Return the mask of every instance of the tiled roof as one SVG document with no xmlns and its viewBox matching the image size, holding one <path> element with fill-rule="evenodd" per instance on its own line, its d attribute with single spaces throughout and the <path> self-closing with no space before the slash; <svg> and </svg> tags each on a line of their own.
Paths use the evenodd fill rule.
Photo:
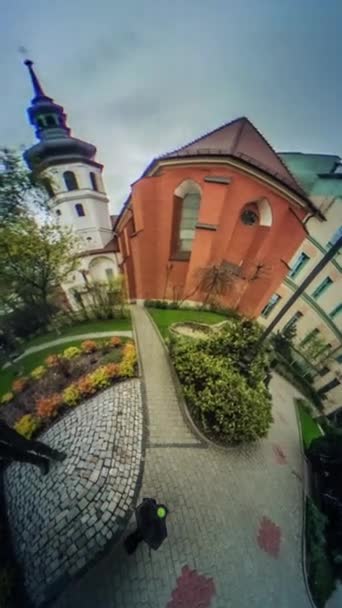
<svg viewBox="0 0 342 608">
<path fill-rule="evenodd" d="M 95 249 L 84 251 L 80 254 L 79 253 L 79 257 L 83 257 L 93 255 L 102 254 L 113 252 L 118 252 L 119 250 L 118 242 L 116 237 L 115 237 L 109 241 L 104 248 Z"/>
<path fill-rule="evenodd" d="M 246 117 L 241 117 L 212 131 L 182 147 L 159 157 L 161 159 L 189 156 L 214 155 L 220 155 L 237 157 L 255 166 L 272 175 L 289 186 L 301 195 L 305 194 L 303 190 L 280 157 L 262 135 Z"/>
</svg>

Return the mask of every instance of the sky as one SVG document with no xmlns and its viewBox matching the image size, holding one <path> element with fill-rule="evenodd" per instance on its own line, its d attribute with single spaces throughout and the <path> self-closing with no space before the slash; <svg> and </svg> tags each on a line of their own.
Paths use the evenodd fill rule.
<svg viewBox="0 0 342 608">
<path fill-rule="evenodd" d="M 276 150 L 342 154 L 341 102 L 342 98 L 342 1 L 338 0 L 128 0 L 121 2 L 115 0 L 59 0 L 55 3 L 38 0 L 0 0 L 0 71 L 1 83 L 0 146 L 27 147 L 34 143 L 34 134 L 25 114 L 33 93 L 19 47 L 26 47 L 47 94 L 64 106 L 73 135 L 97 145 L 97 160 L 104 164 L 104 178 L 113 212 L 119 212 L 132 184 L 153 158 L 181 146 L 239 116 L 247 116 Z"/>
</svg>

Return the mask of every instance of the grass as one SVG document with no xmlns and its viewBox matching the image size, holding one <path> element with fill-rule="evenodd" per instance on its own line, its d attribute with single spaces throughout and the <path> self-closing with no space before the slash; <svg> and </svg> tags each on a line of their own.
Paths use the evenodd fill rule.
<svg viewBox="0 0 342 608">
<path fill-rule="evenodd" d="M 0 371 L 0 397 L 11 389 L 12 381 L 19 375 L 27 375 L 36 367 L 42 364 L 47 356 L 51 354 L 57 354 L 62 352 L 71 346 L 79 346 L 84 340 L 74 340 L 69 343 L 52 346 L 50 347 L 28 355 L 24 357 L 16 363 L 15 368 L 13 366 Z M 16 374 L 16 370 L 20 370 L 20 374 Z"/>
<path fill-rule="evenodd" d="M 46 333 L 33 338 L 26 342 L 24 346 L 25 349 L 45 343 L 62 337 L 90 333 L 110 331 L 118 331 L 131 330 L 132 327 L 131 318 L 124 318 L 122 319 L 98 320 L 79 323 L 72 326 L 63 328 L 58 335 L 55 331 Z"/>
<path fill-rule="evenodd" d="M 174 323 L 181 322 L 196 322 L 212 324 L 218 323 L 228 319 L 226 315 L 206 311 L 190 310 L 174 310 L 151 308 L 145 309 L 149 312 L 156 324 L 163 338 L 168 337 L 168 327 Z"/>
<path fill-rule="evenodd" d="M 302 438 L 305 449 L 308 449 L 310 445 L 312 440 L 319 437 L 323 434 L 320 428 L 317 423 L 312 417 L 307 410 L 306 402 L 301 399 L 297 399 L 296 401 L 299 415 L 301 431 Z"/>
</svg>

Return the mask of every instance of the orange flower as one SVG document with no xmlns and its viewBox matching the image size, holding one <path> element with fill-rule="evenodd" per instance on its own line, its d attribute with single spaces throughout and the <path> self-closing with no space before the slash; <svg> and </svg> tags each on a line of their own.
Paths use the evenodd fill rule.
<svg viewBox="0 0 342 608">
<path fill-rule="evenodd" d="M 28 383 L 28 378 L 26 377 L 21 377 L 14 381 L 12 385 L 12 388 L 14 392 L 19 393 L 23 391 L 26 387 Z"/>
<path fill-rule="evenodd" d="M 82 396 L 93 394 L 96 390 L 93 383 L 89 377 L 90 376 L 84 376 L 79 379 L 79 380 L 77 384 L 77 388 L 78 388 Z"/>
<path fill-rule="evenodd" d="M 119 376 L 120 368 L 121 367 L 117 364 L 113 363 L 110 363 L 105 366 L 106 368 L 106 370 L 110 378 L 114 378 L 118 376 Z"/>
<path fill-rule="evenodd" d="M 111 346 L 116 347 L 121 346 L 122 342 L 121 338 L 117 336 L 112 336 L 114 337 L 110 338 L 109 342 Z"/>
<path fill-rule="evenodd" d="M 56 416 L 57 412 L 59 408 L 62 404 L 62 398 L 60 394 L 55 393 L 47 397 L 40 398 L 36 403 L 36 412 L 39 417 L 44 418 L 48 418 Z"/>
<path fill-rule="evenodd" d="M 87 340 L 81 343 L 81 350 L 86 353 L 91 353 L 96 351 L 97 349 L 97 345 L 95 341 L 89 340 Z"/>
<path fill-rule="evenodd" d="M 45 364 L 49 367 L 54 367 L 58 365 L 60 361 L 60 357 L 57 355 L 54 354 L 49 356 L 45 359 Z"/>
</svg>

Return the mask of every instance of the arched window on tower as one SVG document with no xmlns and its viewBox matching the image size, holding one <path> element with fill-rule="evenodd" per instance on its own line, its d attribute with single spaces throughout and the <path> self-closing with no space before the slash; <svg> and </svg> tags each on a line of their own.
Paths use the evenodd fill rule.
<svg viewBox="0 0 342 608">
<path fill-rule="evenodd" d="M 49 127 L 54 127 L 58 126 L 58 118 L 57 116 L 53 114 L 50 114 L 46 116 L 46 125 Z"/>
<path fill-rule="evenodd" d="M 92 188 L 94 191 L 98 191 L 99 190 L 97 181 L 97 177 L 96 173 L 92 172 L 90 172 L 90 179 L 92 187 Z"/>
<path fill-rule="evenodd" d="M 79 188 L 75 174 L 71 171 L 67 171 L 63 173 L 64 180 L 66 188 L 70 191 L 79 189 Z"/>
</svg>

